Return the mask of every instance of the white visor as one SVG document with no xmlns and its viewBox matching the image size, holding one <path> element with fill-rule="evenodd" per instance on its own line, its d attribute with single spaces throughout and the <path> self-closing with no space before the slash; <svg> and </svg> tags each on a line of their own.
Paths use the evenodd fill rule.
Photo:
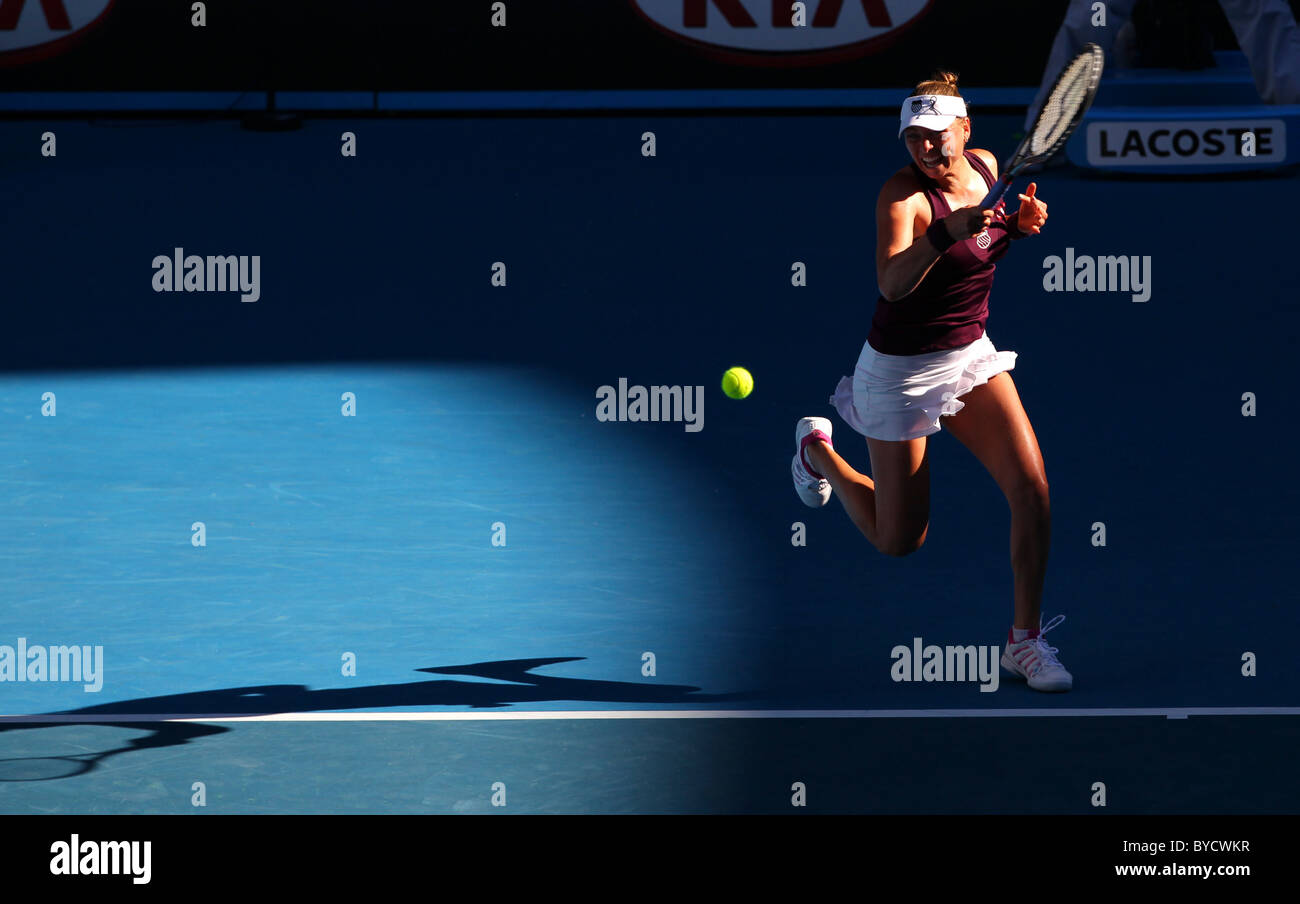
<svg viewBox="0 0 1300 904">
<path fill-rule="evenodd" d="M 915 126 L 934 131 L 942 131 L 958 119 L 966 117 L 967 111 L 963 98 L 946 95 L 918 95 L 909 97 L 901 105 L 899 137 L 907 127 Z"/>
</svg>

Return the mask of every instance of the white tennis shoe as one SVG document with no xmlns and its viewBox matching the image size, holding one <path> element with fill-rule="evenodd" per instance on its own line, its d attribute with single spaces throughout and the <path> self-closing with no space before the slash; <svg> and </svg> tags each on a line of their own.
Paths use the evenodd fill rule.
<svg viewBox="0 0 1300 904">
<path fill-rule="evenodd" d="M 1032 689 L 1045 692 L 1065 692 L 1072 689 L 1072 676 L 1057 659 L 1058 649 L 1050 646 L 1042 639 L 1044 635 L 1065 620 L 1065 615 L 1058 615 L 1041 628 L 1038 636 L 1016 643 L 1008 643 L 1001 658 L 1001 665 L 1010 672 L 1027 680 L 1028 686 Z"/>
<path fill-rule="evenodd" d="M 832 425 L 828 419 L 817 417 L 804 417 L 797 422 L 795 435 L 796 443 L 796 450 L 792 463 L 792 475 L 796 491 L 802 502 L 810 507 L 816 508 L 826 505 L 832 494 L 832 488 L 825 478 L 813 473 L 804 459 L 803 452 L 808 437 L 818 433 L 818 439 L 831 446 Z"/>
</svg>

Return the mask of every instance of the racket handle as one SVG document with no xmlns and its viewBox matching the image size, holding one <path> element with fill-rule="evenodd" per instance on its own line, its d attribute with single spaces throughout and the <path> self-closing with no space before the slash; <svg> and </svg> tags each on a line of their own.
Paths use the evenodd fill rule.
<svg viewBox="0 0 1300 904">
<path fill-rule="evenodd" d="M 1010 187 L 1012 183 L 1012 179 L 1008 176 L 1003 176 L 998 181 L 990 192 L 983 200 L 980 205 L 980 209 L 990 209 L 996 205 Z"/>
</svg>

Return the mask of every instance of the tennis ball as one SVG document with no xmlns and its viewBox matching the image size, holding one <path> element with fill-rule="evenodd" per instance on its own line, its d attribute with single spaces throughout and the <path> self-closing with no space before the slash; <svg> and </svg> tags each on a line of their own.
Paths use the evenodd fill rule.
<svg viewBox="0 0 1300 904">
<path fill-rule="evenodd" d="M 752 375 L 745 369 L 741 367 L 732 367 L 725 372 L 722 379 L 722 389 L 727 396 L 734 399 L 744 399 L 753 391 L 754 381 Z"/>
</svg>

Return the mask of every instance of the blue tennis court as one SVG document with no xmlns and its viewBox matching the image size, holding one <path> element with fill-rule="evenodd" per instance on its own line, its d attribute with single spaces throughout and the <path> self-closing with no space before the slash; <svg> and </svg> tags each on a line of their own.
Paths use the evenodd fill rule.
<svg viewBox="0 0 1300 904">
<path fill-rule="evenodd" d="M 1218 180 L 1099 180 L 1067 167 L 1035 176 L 1053 221 L 999 265 L 987 334 L 1019 357 L 1012 375 L 1039 438 L 1052 488 L 1053 538 L 1043 609 L 1068 618 L 1051 636 L 1077 683 L 1069 695 L 1041 695 L 1014 681 L 894 681 L 896 645 L 1001 645 L 1011 612 L 1007 506 L 992 479 L 952 436 L 932 438 L 932 523 L 925 548 L 903 560 L 877 554 L 839 508 L 805 509 L 789 485 L 792 424 L 801 415 L 831 416 L 827 397 L 861 350 L 875 298 L 873 200 L 883 178 L 902 164 L 894 116 L 650 114 L 598 117 L 307 120 L 301 131 L 260 135 L 228 121 L 0 122 L 0 155 L 10 176 L 4 266 L 9 322 L 0 347 L 0 492 L 8 605 L 0 616 L 0 645 L 102 647 L 99 690 L 68 679 L 0 683 L 0 810 L 7 812 L 192 812 L 195 781 L 213 812 L 490 812 L 493 783 L 505 783 L 511 812 L 775 812 L 788 809 L 791 781 L 809 782 L 811 808 L 829 812 L 1084 812 L 1090 783 L 1113 776 L 1114 811 L 1163 812 L 1294 811 L 1298 790 L 1283 753 L 1296 745 L 1295 489 L 1289 400 L 1295 315 L 1277 289 L 1290 238 L 1251 219 L 1296 197 L 1294 175 Z M 176 254 L 259 257 L 259 300 L 247 304 L 233 291 L 154 291 L 152 260 Z M 1045 292 L 1044 259 L 1065 254 L 1146 258 L 1151 292 Z M 703 408 L 655 423 L 599 419 L 598 392 L 620 383 L 702 392 Z M 974 145 L 1005 151 L 1022 117 L 987 113 L 976 118 Z M 718 380 L 735 363 L 756 377 L 748 400 L 726 399 Z M 836 418 L 837 449 L 866 472 L 867 445 Z M 35 153 L 45 130 L 58 133 L 58 157 Z M 356 133 L 358 157 L 338 153 L 345 131 Z M 656 133 L 657 156 L 641 156 L 643 132 Z M 790 284 L 795 263 L 807 266 L 807 286 Z"/>
</svg>

